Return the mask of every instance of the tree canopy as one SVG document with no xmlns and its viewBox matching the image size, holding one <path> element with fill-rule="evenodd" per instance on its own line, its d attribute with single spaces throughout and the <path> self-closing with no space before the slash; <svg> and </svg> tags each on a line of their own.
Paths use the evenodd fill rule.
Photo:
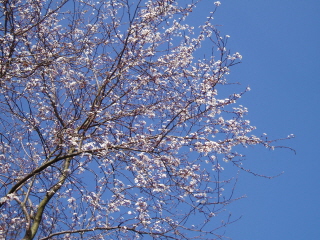
<svg viewBox="0 0 320 240">
<path fill-rule="evenodd" d="M 65 0 L 1 0 L 0 28 L 0 226 L 5 239 L 137 239 L 142 238 L 153 239 L 221 239 L 221 235 L 217 229 L 229 223 L 228 215 L 222 224 L 219 215 L 233 199 L 234 177 L 223 178 L 222 173 L 227 166 L 247 171 L 241 164 L 241 148 L 253 145 L 262 145 L 273 150 L 272 142 L 265 137 L 258 137 L 250 133 L 255 129 L 245 117 L 248 109 L 235 103 L 248 89 L 241 93 L 230 93 L 230 97 L 219 97 L 218 90 L 225 87 L 230 67 L 240 62 L 242 57 L 238 52 L 232 53 L 227 49 L 228 36 L 222 36 L 213 22 L 213 16 L 220 2 L 208 3 L 208 17 L 201 26 L 191 26 L 192 11 L 200 1 L 152 0 L 103 0 L 99 1 Z M 201 49 L 204 42 L 212 44 L 203 58 L 195 53 Z"/>
</svg>

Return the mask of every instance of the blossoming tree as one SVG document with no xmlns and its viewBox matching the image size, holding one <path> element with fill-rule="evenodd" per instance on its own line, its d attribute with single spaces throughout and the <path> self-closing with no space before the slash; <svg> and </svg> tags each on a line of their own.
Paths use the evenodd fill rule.
<svg viewBox="0 0 320 240">
<path fill-rule="evenodd" d="M 222 178 L 223 169 L 227 167 L 242 169 L 240 147 L 259 144 L 272 149 L 271 142 L 249 134 L 254 128 L 244 118 L 247 108 L 235 104 L 242 94 L 232 94 L 227 98 L 219 98 L 218 92 L 227 82 L 226 77 L 231 66 L 239 62 L 242 56 L 238 53 L 231 54 L 226 48 L 228 36 L 222 38 L 212 22 L 213 15 L 220 2 L 205 3 L 213 10 L 200 28 L 190 25 L 189 18 L 198 1 L 154 0 L 88 0 L 1 0 L 0 31 L 0 113 L 0 235 L 6 239 L 137 239 L 187 239 L 197 237 L 207 239 L 220 238 L 218 228 L 228 224 L 228 220 L 218 224 L 219 213 L 232 201 L 232 178 Z M 195 57 L 204 42 L 211 43 L 212 47 L 205 52 L 210 55 L 203 59 Z"/>
</svg>

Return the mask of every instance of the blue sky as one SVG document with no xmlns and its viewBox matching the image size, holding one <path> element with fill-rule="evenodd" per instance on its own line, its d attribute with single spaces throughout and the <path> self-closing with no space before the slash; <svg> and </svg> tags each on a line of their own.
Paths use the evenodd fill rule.
<svg viewBox="0 0 320 240">
<path fill-rule="evenodd" d="M 252 90 L 244 96 L 240 103 L 249 108 L 248 118 L 257 129 L 257 134 L 265 132 L 272 138 L 281 138 L 293 133 L 297 138 L 279 143 L 295 149 L 297 154 L 285 149 L 281 149 L 271 152 L 261 148 L 257 148 L 248 152 L 245 166 L 261 174 L 274 175 L 284 171 L 284 174 L 271 180 L 257 177 L 241 172 L 239 182 L 236 191 L 237 196 L 245 195 L 248 197 L 230 205 L 228 209 L 235 218 L 242 215 L 242 219 L 226 228 L 226 235 L 235 240 L 292 240 L 319 239 L 320 231 L 320 206 L 319 202 L 320 192 L 320 139 L 319 114 L 320 78 L 320 2 L 315 0 L 300 1 L 296 0 L 221 0 L 221 4 L 216 13 L 214 23 L 220 26 L 222 35 L 227 34 L 231 36 L 229 46 L 233 52 L 238 51 L 243 55 L 242 64 L 236 66 L 231 69 L 230 80 L 242 82 L 243 87 L 249 85 Z M 202 4 L 197 8 L 197 14 L 202 15 L 202 11 L 207 13 L 210 1 L 203 0 Z"/>
</svg>

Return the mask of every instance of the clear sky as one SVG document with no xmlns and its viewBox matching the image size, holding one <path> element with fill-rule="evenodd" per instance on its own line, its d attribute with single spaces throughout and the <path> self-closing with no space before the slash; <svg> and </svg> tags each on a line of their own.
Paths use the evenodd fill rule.
<svg viewBox="0 0 320 240">
<path fill-rule="evenodd" d="M 257 177 L 241 172 L 239 182 L 236 191 L 237 196 L 245 195 L 248 197 L 230 205 L 228 209 L 235 218 L 242 215 L 242 219 L 226 228 L 226 235 L 235 240 L 311 240 L 320 239 L 320 205 L 319 201 L 320 193 L 320 112 L 320 59 L 320 1 L 314 0 L 221 0 L 221 4 L 215 16 L 214 24 L 223 25 L 219 28 L 223 36 L 227 34 L 231 36 L 229 46 L 233 52 L 238 51 L 243 55 L 242 64 L 236 66 L 231 69 L 230 80 L 241 82 L 245 88 L 248 84 L 252 90 L 244 96 L 240 103 L 249 108 L 248 118 L 257 129 L 257 135 L 266 131 L 271 138 L 281 138 L 293 133 L 297 138 L 279 143 L 296 149 L 297 155 L 288 150 L 280 149 L 272 152 L 259 148 L 249 151 L 247 156 L 246 167 L 261 174 L 274 175 L 284 171 L 283 175 L 271 180 Z M 203 0 L 202 4 L 196 10 L 200 17 L 202 12 L 207 12 L 209 3 L 215 1 Z"/>
</svg>

